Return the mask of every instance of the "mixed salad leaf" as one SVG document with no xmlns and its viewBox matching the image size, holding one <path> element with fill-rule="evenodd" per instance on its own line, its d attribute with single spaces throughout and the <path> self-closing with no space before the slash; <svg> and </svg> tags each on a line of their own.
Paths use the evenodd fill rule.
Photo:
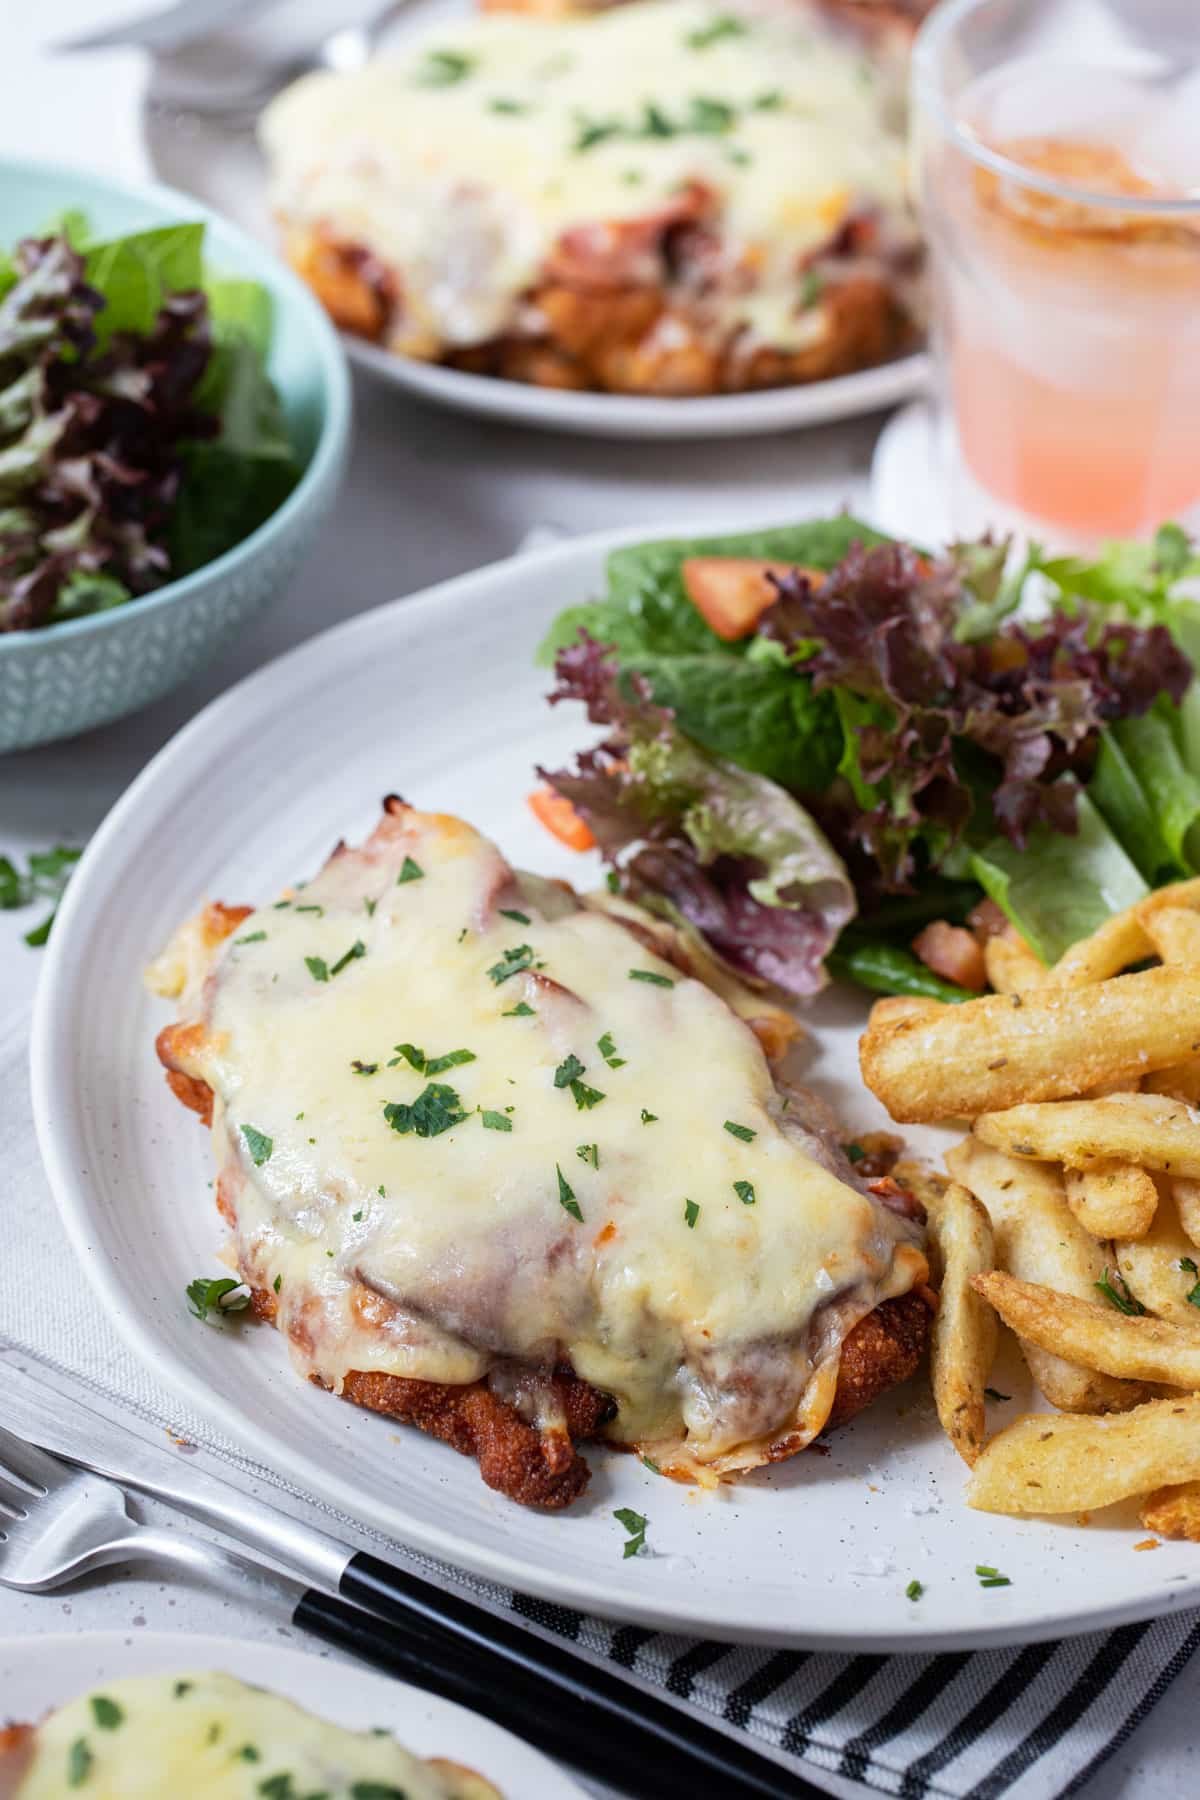
<svg viewBox="0 0 1200 1800">
<path fill-rule="evenodd" d="M 271 329 L 270 296 L 258 283 L 215 277 L 204 268 L 202 223 L 173 225 L 106 241 L 92 240 L 85 217 L 72 212 L 41 237 L 22 240 L 11 257 L 0 256 L 0 630 L 30 629 L 116 606 L 203 565 L 247 536 L 275 510 L 296 483 L 300 468 L 265 364 Z"/>
<path fill-rule="evenodd" d="M 541 773 L 614 864 L 613 882 L 632 898 L 685 918 L 736 964 L 795 993 L 811 992 L 829 968 L 874 990 L 966 997 L 912 954 L 912 940 L 932 920 L 961 923 L 986 896 L 1047 962 L 1149 887 L 1200 870 L 1200 607 L 1186 589 L 1200 573 L 1200 555 L 1177 525 L 1164 526 L 1150 545 L 1111 544 L 1094 560 L 1049 557 L 1035 544 L 1018 562 L 1007 542 L 962 542 L 935 559 L 844 516 L 769 532 L 631 546 L 610 557 L 606 594 L 559 616 L 539 654 L 558 674 L 552 701 L 579 700 L 608 735 L 567 770 Z"/>
</svg>

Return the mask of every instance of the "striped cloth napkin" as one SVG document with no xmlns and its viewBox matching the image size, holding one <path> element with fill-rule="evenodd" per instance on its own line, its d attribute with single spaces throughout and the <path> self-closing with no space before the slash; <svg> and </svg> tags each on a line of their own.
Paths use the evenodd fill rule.
<svg viewBox="0 0 1200 1800">
<path fill-rule="evenodd" d="M 0 1323 L 0 1403 L 15 1350 L 43 1365 L 29 1374 L 79 1393 L 89 1405 L 161 1447 L 164 1429 L 185 1436 L 202 1449 L 209 1471 L 246 1490 L 274 1489 L 282 1507 L 352 1544 L 372 1549 L 498 1611 L 515 1611 L 535 1629 L 570 1639 L 584 1656 L 595 1658 L 762 1742 L 803 1777 L 845 1795 L 859 1784 L 911 1800 L 943 1795 L 949 1800 L 1050 1800 L 1076 1793 L 1137 1728 L 1200 1647 L 1200 1615 L 1190 1613 L 1081 1638 L 990 1652 L 914 1656 L 830 1655 L 675 1638 L 628 1626 L 616 1626 L 494 1586 L 404 1550 L 311 1499 L 276 1472 L 258 1467 L 175 1401 L 125 1348 L 96 1306 L 63 1236 L 38 1156 L 25 1075 L 29 1019 L 21 1007 L 0 1026 L 0 1258 L 7 1273 Z M 1166 1770 L 1162 1794 L 1185 1791 Z"/>
</svg>

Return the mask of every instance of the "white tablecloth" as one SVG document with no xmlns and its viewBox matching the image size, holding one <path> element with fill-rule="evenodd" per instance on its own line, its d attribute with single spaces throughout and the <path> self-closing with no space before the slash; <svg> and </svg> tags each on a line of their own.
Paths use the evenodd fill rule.
<svg viewBox="0 0 1200 1800">
<path fill-rule="evenodd" d="M 206 674 L 140 716 L 80 740 L 0 761 L 0 853 L 24 852 L 55 842 L 82 843 L 123 788 L 174 730 L 220 689 L 299 640 L 362 609 L 512 552 L 535 527 L 570 532 L 641 521 L 651 525 L 743 510 L 749 523 L 845 503 L 862 505 L 877 419 L 741 445 L 636 446 L 519 432 L 433 411 L 359 381 L 355 457 L 342 499 L 305 571 L 272 615 Z M 0 152 L 75 162 L 132 177 L 145 172 L 138 120 L 141 64 L 130 52 L 67 61 L 51 58 L 43 47 L 57 37 L 119 16 L 104 0 L 45 0 L 37 7 L 4 6 L 5 49 L 0 59 Z M 81 1588 L 63 1596 L 23 1599 L 0 1590 L 0 1637 L 70 1629 L 189 1630 L 261 1638 L 277 1631 L 235 1593 L 217 1594 L 179 1580 L 132 1573 L 120 1580 Z M 1124 1795 L 1156 1800 L 1196 1790 L 1195 1727 L 1186 1676 L 1087 1790 L 1088 1800 Z M 41 959 L 20 942 L 30 916 L 0 913 L 0 1039 L 24 1032 Z M 0 1093 L 0 1168 L 24 1100 Z M 80 1306 L 91 1302 L 80 1276 Z"/>
</svg>

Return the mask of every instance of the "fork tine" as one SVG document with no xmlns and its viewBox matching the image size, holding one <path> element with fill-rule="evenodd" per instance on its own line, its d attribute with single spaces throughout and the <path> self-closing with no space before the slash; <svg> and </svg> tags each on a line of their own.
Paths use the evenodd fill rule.
<svg viewBox="0 0 1200 1800">
<path fill-rule="evenodd" d="M 4 1535 L 5 1528 L 10 1522 L 24 1518 L 28 1515 L 30 1508 L 39 1504 L 42 1496 L 34 1494 L 0 1476 L 0 1536 Z"/>
<path fill-rule="evenodd" d="M 61 1485 L 70 1474 L 69 1465 L 4 1428 L 0 1426 L 0 1475 L 5 1475 L 36 1492 L 50 1492 Z"/>
</svg>

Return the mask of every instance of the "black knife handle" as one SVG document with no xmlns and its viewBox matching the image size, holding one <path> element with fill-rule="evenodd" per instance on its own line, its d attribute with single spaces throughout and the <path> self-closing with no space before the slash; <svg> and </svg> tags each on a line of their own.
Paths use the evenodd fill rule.
<svg viewBox="0 0 1200 1800">
<path fill-rule="evenodd" d="M 732 1800 L 820 1800 L 815 1789 L 744 1742 L 514 1622 L 365 1553 L 357 1553 L 344 1570 L 339 1589 L 346 1600 L 404 1629 L 381 1642 L 394 1672 L 492 1718 L 542 1750 L 635 1795 L 661 1800 L 691 1800 L 710 1795 Z M 321 1596 L 306 1595 L 304 1624 L 320 1621 L 325 1636 L 353 1651 L 357 1622 Z"/>
</svg>

